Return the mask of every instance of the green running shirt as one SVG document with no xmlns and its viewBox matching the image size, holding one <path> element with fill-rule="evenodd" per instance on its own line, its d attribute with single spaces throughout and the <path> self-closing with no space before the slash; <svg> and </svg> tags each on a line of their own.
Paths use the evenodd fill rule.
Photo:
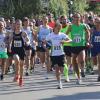
<svg viewBox="0 0 100 100">
<path fill-rule="evenodd" d="M 63 28 L 59 31 L 66 34 L 67 31 L 69 26 L 67 26 Z M 64 43 L 63 46 L 71 46 L 73 44 L 69 43 Z M 71 40 L 71 34 L 69 32 L 68 36 Z"/>
<path fill-rule="evenodd" d="M 72 43 L 72 47 L 79 46 L 85 46 L 86 42 L 86 38 L 85 25 L 83 24 L 81 24 L 78 26 L 74 24 L 71 26 L 71 37 L 73 42 Z"/>
</svg>

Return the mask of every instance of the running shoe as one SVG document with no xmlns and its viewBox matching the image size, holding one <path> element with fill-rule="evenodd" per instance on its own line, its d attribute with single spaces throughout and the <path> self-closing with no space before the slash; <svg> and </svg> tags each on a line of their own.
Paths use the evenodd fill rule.
<svg viewBox="0 0 100 100">
<path fill-rule="evenodd" d="M 66 80 L 65 78 L 65 82 L 70 82 L 69 78 L 68 76 Z"/>
<path fill-rule="evenodd" d="M 85 74 L 82 70 L 81 75 L 83 77 L 85 77 Z"/>
<path fill-rule="evenodd" d="M 62 89 L 63 87 L 62 86 L 62 82 L 59 82 L 57 89 Z"/>
<path fill-rule="evenodd" d="M 16 75 L 13 80 L 13 82 L 17 82 L 19 78 L 18 75 Z"/>
<path fill-rule="evenodd" d="M 82 81 L 81 79 L 77 79 L 76 84 L 79 85 L 83 82 Z"/>
<path fill-rule="evenodd" d="M 4 78 L 3 74 L 2 73 L 0 77 L 2 81 Z"/>
<path fill-rule="evenodd" d="M 100 82 L 100 77 L 99 75 L 97 81 Z"/>
<path fill-rule="evenodd" d="M 19 78 L 19 86 L 22 87 L 23 85 L 23 79 L 21 78 Z"/>
</svg>

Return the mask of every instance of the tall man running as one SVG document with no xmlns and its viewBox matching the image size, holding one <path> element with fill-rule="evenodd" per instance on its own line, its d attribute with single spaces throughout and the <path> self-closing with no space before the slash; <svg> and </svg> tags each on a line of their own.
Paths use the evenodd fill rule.
<svg viewBox="0 0 100 100">
<path fill-rule="evenodd" d="M 71 49 L 72 53 L 72 62 L 74 70 L 76 73 L 78 78 L 77 80 L 77 84 L 80 84 L 81 80 L 80 74 L 80 70 L 81 68 L 81 76 L 84 77 L 85 77 L 84 71 L 85 63 L 85 49 L 86 47 L 89 43 L 90 38 L 90 34 L 89 29 L 84 25 L 86 24 L 82 24 L 81 21 L 81 15 L 79 13 L 75 13 L 77 14 L 74 14 L 73 19 L 73 24 L 71 25 L 70 26 L 67 32 L 68 35 L 70 31 L 71 33 L 70 32 L 71 36 L 71 37 L 73 41 L 72 46 L 72 51 Z M 79 68 L 80 66 L 80 69 Z"/>
</svg>

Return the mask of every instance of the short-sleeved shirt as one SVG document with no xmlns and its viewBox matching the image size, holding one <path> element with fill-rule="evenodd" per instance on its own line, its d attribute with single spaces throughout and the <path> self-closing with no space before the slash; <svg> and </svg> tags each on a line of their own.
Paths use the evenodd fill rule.
<svg viewBox="0 0 100 100">
<path fill-rule="evenodd" d="M 56 34 L 53 32 L 46 37 L 46 41 L 51 41 L 52 46 L 51 51 L 51 56 L 57 56 L 64 55 L 63 46 L 61 43 L 62 40 L 64 40 L 68 39 L 68 36 L 66 34 L 59 32 L 59 34 Z"/>
</svg>

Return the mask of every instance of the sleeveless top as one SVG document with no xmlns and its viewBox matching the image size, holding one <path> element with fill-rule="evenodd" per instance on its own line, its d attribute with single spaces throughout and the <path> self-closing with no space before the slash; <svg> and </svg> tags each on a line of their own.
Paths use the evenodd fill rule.
<svg viewBox="0 0 100 100">
<path fill-rule="evenodd" d="M 15 52 L 25 51 L 24 50 L 24 41 L 22 37 L 22 32 L 18 33 L 20 34 L 15 34 L 15 33 L 14 31 L 13 36 L 12 47 L 12 51 Z"/>
<path fill-rule="evenodd" d="M 95 28 L 91 36 L 91 42 L 93 46 L 100 46 L 100 31 L 97 31 Z"/>
<path fill-rule="evenodd" d="M 83 24 L 81 24 L 78 26 L 74 24 L 71 26 L 71 37 L 73 41 L 72 44 L 73 47 L 78 46 L 85 46 L 86 44 L 86 38 L 85 25 Z"/>
</svg>

